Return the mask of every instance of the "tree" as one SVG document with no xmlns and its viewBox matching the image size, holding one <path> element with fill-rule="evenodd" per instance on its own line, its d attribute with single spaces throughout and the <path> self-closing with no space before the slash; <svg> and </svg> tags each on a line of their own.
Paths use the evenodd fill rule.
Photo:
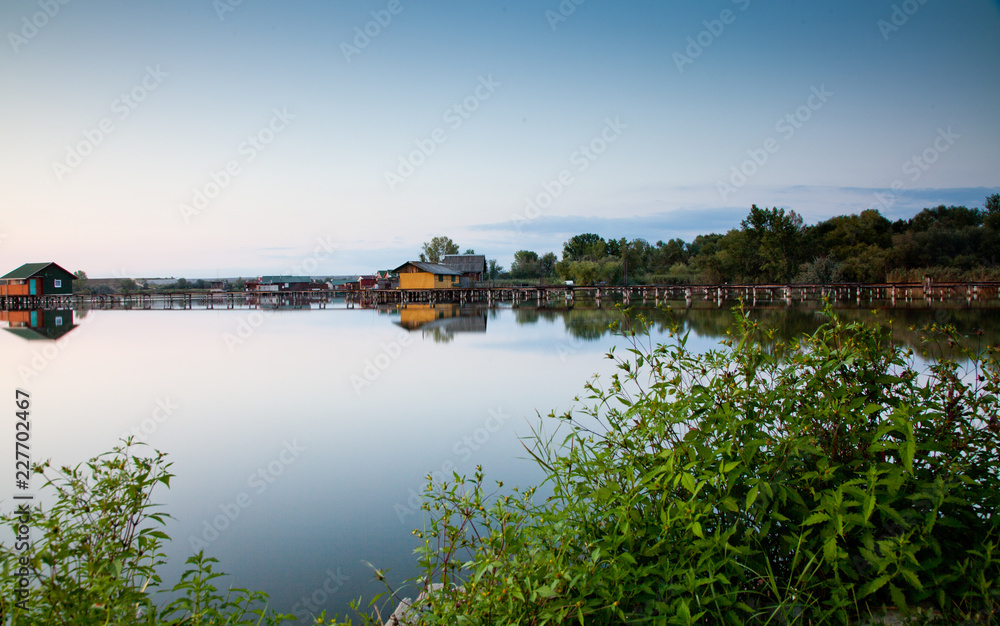
<svg viewBox="0 0 1000 626">
<path fill-rule="evenodd" d="M 590 233 L 583 234 L 574 236 L 564 244 L 563 257 L 564 261 L 571 261 L 588 260 L 595 261 L 605 257 L 607 244 L 603 238 L 596 234 Z"/>
<path fill-rule="evenodd" d="M 488 272 L 490 280 L 494 280 L 504 272 L 503 267 L 499 265 L 497 259 L 490 259 L 488 262 Z"/>
<path fill-rule="evenodd" d="M 550 252 L 539 258 L 539 275 L 542 277 L 552 277 L 556 275 L 555 266 L 558 260 L 555 254 Z"/>
<path fill-rule="evenodd" d="M 459 246 L 448 237 L 444 236 L 439 236 L 432 238 L 431 242 L 425 242 L 422 247 L 423 251 L 420 255 L 420 262 L 440 263 L 444 256 L 449 255 L 454 255 L 459 253 Z"/>
<path fill-rule="evenodd" d="M 1000 194 L 994 194 L 987 197 L 985 204 L 986 216 L 984 222 L 985 225 L 995 231 L 1000 231 Z"/>
<path fill-rule="evenodd" d="M 788 282 L 798 272 L 802 254 L 803 235 L 802 218 L 792 210 L 786 213 L 784 209 L 762 209 L 753 204 L 750 213 L 741 223 L 741 231 L 743 236 L 731 250 L 734 255 L 733 261 L 739 266 L 746 267 L 746 276 L 751 282 Z"/>
<path fill-rule="evenodd" d="M 77 293 L 86 293 L 89 287 L 87 274 L 83 270 L 79 270 L 73 273 L 76 278 L 74 282 L 74 291 Z"/>
<path fill-rule="evenodd" d="M 514 260 L 511 266 L 510 273 L 513 278 L 537 278 L 539 275 L 539 259 L 538 254 L 532 251 L 524 250 L 520 250 L 514 253 Z"/>
<path fill-rule="evenodd" d="M 467 248 L 463 253 L 463 254 L 468 255 L 474 255 L 475 253 L 474 249 L 470 248 Z"/>
<path fill-rule="evenodd" d="M 988 214 L 1000 213 L 1000 194 L 991 194 L 993 195 L 986 197 L 985 208 Z"/>
</svg>

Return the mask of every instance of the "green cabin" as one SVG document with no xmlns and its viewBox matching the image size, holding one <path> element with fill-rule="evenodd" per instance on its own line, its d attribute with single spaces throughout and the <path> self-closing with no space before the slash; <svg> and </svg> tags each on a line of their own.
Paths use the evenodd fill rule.
<svg viewBox="0 0 1000 626">
<path fill-rule="evenodd" d="M 0 295 L 26 295 L 33 296 L 56 295 L 69 295 L 73 293 L 73 286 L 72 282 L 76 277 L 70 272 L 55 263 L 27 263 L 0 278 Z"/>
</svg>

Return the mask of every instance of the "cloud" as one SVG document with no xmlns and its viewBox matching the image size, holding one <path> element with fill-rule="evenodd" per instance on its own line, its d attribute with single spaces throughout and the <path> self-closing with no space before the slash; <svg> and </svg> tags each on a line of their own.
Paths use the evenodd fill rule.
<svg viewBox="0 0 1000 626">
<path fill-rule="evenodd" d="M 725 232 L 739 225 L 746 213 L 745 207 L 706 209 L 684 209 L 623 217 L 581 216 L 543 216 L 526 223 L 521 221 L 520 228 L 512 221 L 484 224 L 472 226 L 471 230 L 507 232 L 520 240 L 526 238 L 549 239 L 553 237 L 567 238 L 586 232 L 596 233 L 606 238 L 644 238 L 653 243 L 660 239 L 667 240 L 673 238 L 693 239 L 696 235 L 714 232 Z"/>
</svg>

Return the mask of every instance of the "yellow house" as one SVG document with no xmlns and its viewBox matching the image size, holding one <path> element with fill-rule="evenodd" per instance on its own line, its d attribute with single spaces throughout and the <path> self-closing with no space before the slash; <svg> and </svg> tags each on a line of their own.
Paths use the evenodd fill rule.
<svg viewBox="0 0 1000 626">
<path fill-rule="evenodd" d="M 399 277 L 399 289 L 448 289 L 460 287 L 461 272 L 443 265 L 423 262 L 408 262 L 393 270 Z"/>
</svg>

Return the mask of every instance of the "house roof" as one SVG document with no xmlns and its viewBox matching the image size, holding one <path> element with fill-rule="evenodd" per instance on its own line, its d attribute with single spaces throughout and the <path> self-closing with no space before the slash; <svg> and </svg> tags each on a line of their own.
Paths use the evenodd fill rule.
<svg viewBox="0 0 1000 626">
<path fill-rule="evenodd" d="M 38 328 L 22 327 L 8 327 L 3 329 L 23 339 L 30 340 L 48 340 L 57 339 L 76 327 L 75 323 L 60 327 L 42 327 Z"/>
<path fill-rule="evenodd" d="M 485 255 L 449 255 L 444 257 L 442 264 L 457 270 L 463 273 L 484 273 L 486 270 L 486 260 Z"/>
<path fill-rule="evenodd" d="M 461 275 L 462 272 L 445 265 L 415 261 L 410 261 L 394 269 L 393 272 L 398 272 L 408 265 L 411 265 L 423 271 L 436 275 Z"/>
<path fill-rule="evenodd" d="M 259 282 L 264 284 L 285 283 L 311 283 L 311 277 L 305 276 L 278 275 L 276 276 L 264 276 L 260 277 Z"/>
<path fill-rule="evenodd" d="M 27 263 L 0 278 L 0 280 L 9 279 L 26 279 L 36 275 L 51 266 L 55 266 L 57 268 L 70 275 L 71 279 L 75 279 L 71 272 L 52 262 L 46 262 L 44 263 Z"/>
</svg>

